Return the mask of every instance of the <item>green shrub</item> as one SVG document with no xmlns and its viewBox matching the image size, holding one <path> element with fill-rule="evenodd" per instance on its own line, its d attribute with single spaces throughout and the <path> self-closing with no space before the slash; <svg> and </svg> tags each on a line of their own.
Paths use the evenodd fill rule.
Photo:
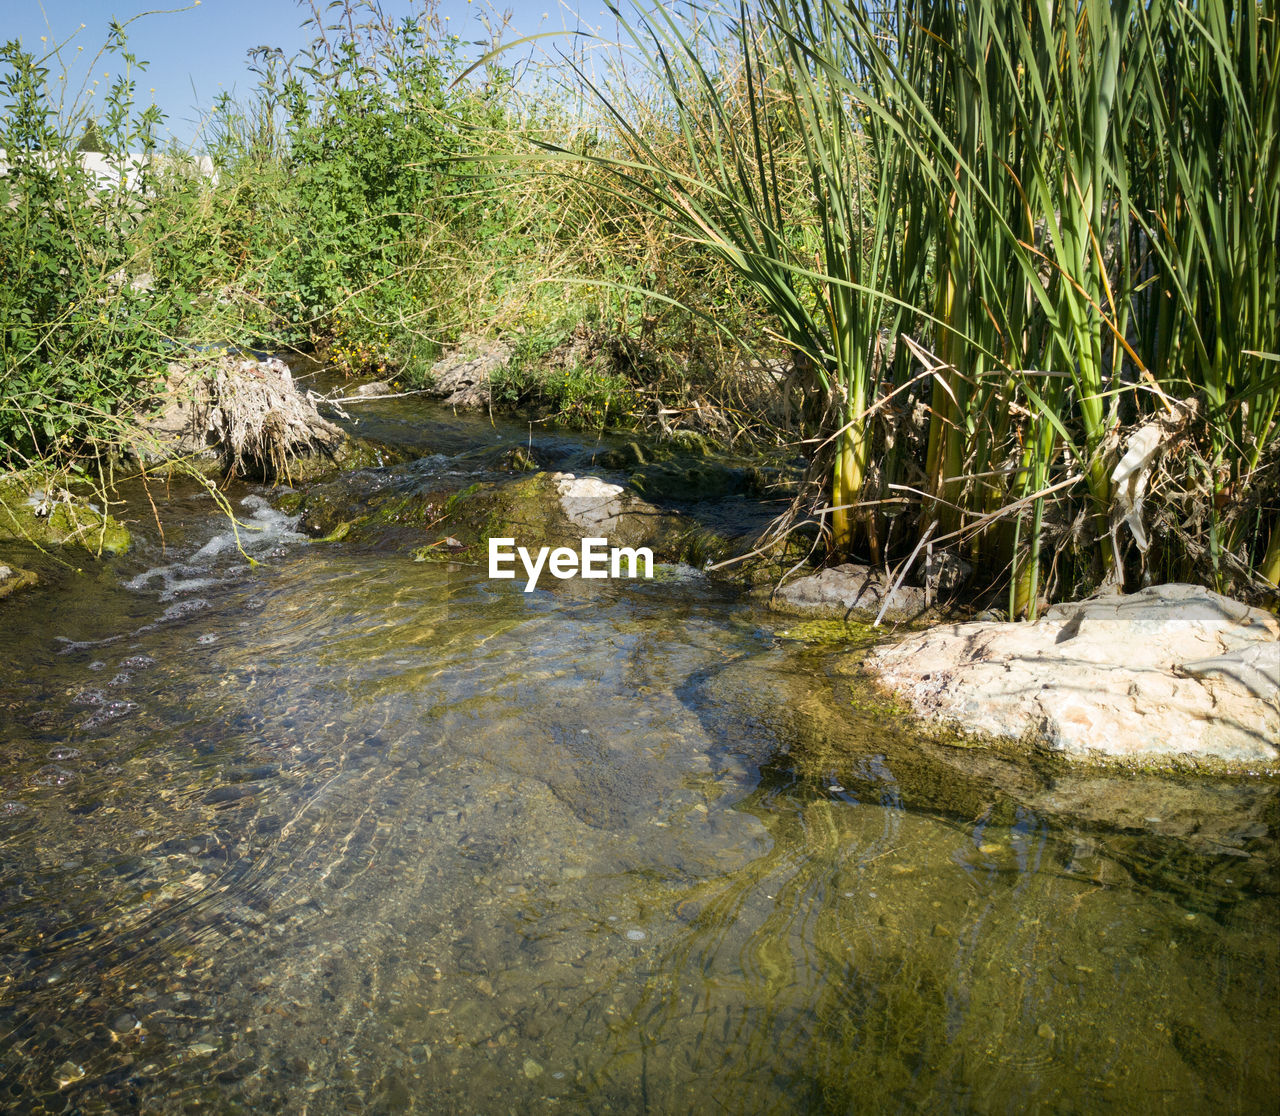
<svg viewBox="0 0 1280 1116">
<path fill-rule="evenodd" d="M 634 426 L 641 401 L 635 386 L 617 360 L 616 347 L 624 343 L 610 337 L 605 345 L 586 330 L 578 329 L 578 339 L 587 338 L 596 343 L 576 347 L 561 332 L 520 340 L 506 369 L 493 375 L 491 387 L 494 400 L 502 405 L 529 408 L 574 429 L 601 429 L 607 426 Z"/>
<path fill-rule="evenodd" d="M 0 463 L 22 464 L 89 437 L 129 398 L 183 318 L 187 298 L 181 289 L 143 291 L 131 282 L 137 272 L 133 237 L 142 212 L 121 171 L 113 182 L 105 185 L 86 172 L 66 136 L 62 135 L 44 90 L 48 72 L 14 41 L 0 48 L 0 90 L 4 111 L 0 118 L 0 144 L 10 165 L 0 183 L 0 269 L 6 277 L 0 289 Z M 108 92 L 101 131 L 111 150 L 151 153 L 160 116 L 154 106 L 134 114 L 132 72 L 141 66 L 126 48 L 122 28 L 113 24 L 108 48 L 120 56 L 124 71 Z M 142 194 L 151 190 L 154 173 L 145 163 L 134 169 Z"/>
</svg>

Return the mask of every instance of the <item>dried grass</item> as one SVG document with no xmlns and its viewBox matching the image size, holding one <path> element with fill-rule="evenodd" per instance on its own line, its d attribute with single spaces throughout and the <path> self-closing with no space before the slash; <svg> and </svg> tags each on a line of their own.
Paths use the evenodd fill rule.
<svg viewBox="0 0 1280 1116">
<path fill-rule="evenodd" d="M 217 436 L 233 473 L 256 471 L 273 478 L 289 478 L 289 462 L 301 455 L 316 452 L 333 452 L 345 438 L 341 429 L 324 419 L 317 411 L 314 397 L 298 391 L 286 363 L 276 358 L 260 361 L 223 357 L 211 376 L 213 403 L 210 413 L 210 431 Z"/>
</svg>

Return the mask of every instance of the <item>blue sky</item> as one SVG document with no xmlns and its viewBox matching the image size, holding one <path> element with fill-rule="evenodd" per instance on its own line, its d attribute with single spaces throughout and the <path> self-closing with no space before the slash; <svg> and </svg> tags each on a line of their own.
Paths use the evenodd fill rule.
<svg viewBox="0 0 1280 1116">
<path fill-rule="evenodd" d="M 262 43 L 282 48 L 289 55 L 309 38 L 300 26 L 310 11 L 291 0 L 203 0 L 198 4 L 148 4 L 135 0 L 0 0 L 0 43 L 19 38 L 25 49 L 40 57 L 60 46 L 60 54 L 47 59 L 53 91 L 69 106 L 79 97 L 96 104 L 119 73 L 119 57 L 99 54 L 112 16 L 122 21 L 147 12 L 128 27 L 130 50 L 150 66 L 136 77 L 139 105 L 155 101 L 167 115 L 167 132 L 185 145 L 193 142 L 202 113 L 224 89 L 242 96 L 251 90 L 255 80 L 246 67 L 246 50 Z M 512 13 L 507 40 L 541 31 L 578 27 L 612 29 L 599 0 L 537 0 L 492 8 L 485 0 L 440 0 L 436 13 L 449 31 L 467 40 L 488 39 L 482 20 L 500 26 L 502 11 Z M 383 10 L 393 17 L 422 13 L 424 0 L 382 0 Z M 54 80 L 65 69 L 66 80 Z M 328 0 L 317 0 L 322 11 Z M 552 50 L 554 39 L 543 43 Z"/>
</svg>

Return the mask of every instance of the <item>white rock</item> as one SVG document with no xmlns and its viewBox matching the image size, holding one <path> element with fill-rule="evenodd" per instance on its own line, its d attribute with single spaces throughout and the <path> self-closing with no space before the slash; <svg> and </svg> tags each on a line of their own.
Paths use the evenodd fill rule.
<svg viewBox="0 0 1280 1116">
<path fill-rule="evenodd" d="M 907 700 L 916 712 L 980 734 L 1033 741 L 1078 758 L 1121 758 L 1161 762 L 1179 757 L 1253 765 L 1280 765 L 1280 700 L 1276 699 L 1280 665 L 1280 625 L 1268 614 L 1197 586 L 1165 585 L 1127 596 L 1107 595 L 1052 609 L 1036 624 L 975 623 L 940 626 L 875 652 L 867 664 L 889 690 Z"/>
<path fill-rule="evenodd" d="M 592 476 L 578 477 L 572 474 L 554 473 L 553 477 L 564 514 L 573 525 L 587 533 L 608 536 L 631 501 L 624 499 L 626 493 L 622 487 Z"/>
<path fill-rule="evenodd" d="M 1233 680 L 1257 696 L 1274 704 L 1280 691 L 1280 643 L 1254 643 L 1217 657 L 1183 664 L 1182 669 L 1187 674 L 1201 678 L 1227 678 Z"/>
</svg>

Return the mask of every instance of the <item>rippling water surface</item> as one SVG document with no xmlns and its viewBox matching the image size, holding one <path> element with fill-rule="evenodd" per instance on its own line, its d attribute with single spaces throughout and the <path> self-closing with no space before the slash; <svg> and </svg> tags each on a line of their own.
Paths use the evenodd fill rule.
<svg viewBox="0 0 1280 1116">
<path fill-rule="evenodd" d="M 153 542 L 125 563 L 95 566 L 54 594 L 28 593 L 0 606 L 0 1109 L 28 1112 L 1273 1112 L 1277 1104 L 1280 946 L 1274 786 L 1255 780 L 1196 783 L 1049 773 L 992 756 L 916 743 L 866 699 L 838 652 L 787 640 L 770 617 L 685 569 L 652 583 L 565 583 L 529 595 L 478 570 L 306 542 L 258 496 L 247 496 L 242 546 L 261 563 L 252 569 L 217 515 L 174 505 L 163 555 Z"/>
</svg>

